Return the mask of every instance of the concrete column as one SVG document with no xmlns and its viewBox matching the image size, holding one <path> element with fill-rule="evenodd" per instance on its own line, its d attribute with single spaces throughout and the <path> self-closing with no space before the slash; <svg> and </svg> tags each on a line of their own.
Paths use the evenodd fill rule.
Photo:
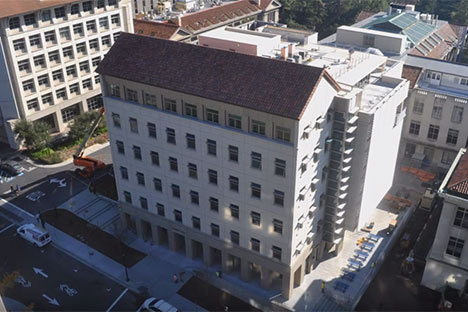
<svg viewBox="0 0 468 312">
<path fill-rule="evenodd" d="M 249 281 L 250 279 L 251 274 L 249 264 L 247 260 L 241 258 L 241 279 L 245 281 Z"/>
<path fill-rule="evenodd" d="M 191 259 L 193 259 L 192 241 L 191 238 L 186 235 L 185 236 L 185 256 Z"/>
<path fill-rule="evenodd" d="M 230 272 L 230 264 L 228 259 L 228 255 L 226 251 L 222 250 L 221 253 L 221 257 L 222 271 L 228 273 Z"/>
<path fill-rule="evenodd" d="M 286 273 L 284 273 L 282 279 L 282 294 L 284 298 L 289 299 L 292 295 L 293 289 L 292 285 L 293 285 L 294 274 L 293 274 L 290 272 Z"/>
<path fill-rule="evenodd" d="M 141 222 L 141 219 L 135 216 L 133 216 L 136 227 L 136 231 L 137 235 L 138 236 L 143 239 L 144 239 L 144 235 Z"/>
<path fill-rule="evenodd" d="M 61 109 L 59 109 L 53 114 L 55 122 L 56 122 L 56 127 L 59 132 L 63 132 L 65 130 L 66 126 L 63 121 L 61 111 Z"/>
<path fill-rule="evenodd" d="M 211 257 L 210 246 L 207 244 L 203 244 L 203 263 L 207 266 L 211 266 L 212 260 L 211 262 Z"/>
<path fill-rule="evenodd" d="M 166 229 L 168 230 L 168 239 L 169 249 L 174 252 L 176 251 L 175 244 L 174 234 L 172 230 L 170 228 Z"/>
<path fill-rule="evenodd" d="M 159 243 L 158 227 L 155 223 L 151 224 L 152 234 L 152 238 L 153 244 L 158 245 L 160 242 Z"/>
<path fill-rule="evenodd" d="M 266 289 L 268 289 L 271 287 L 272 281 L 272 274 L 271 270 L 270 270 L 264 266 L 262 266 L 261 273 L 261 286 Z"/>
</svg>

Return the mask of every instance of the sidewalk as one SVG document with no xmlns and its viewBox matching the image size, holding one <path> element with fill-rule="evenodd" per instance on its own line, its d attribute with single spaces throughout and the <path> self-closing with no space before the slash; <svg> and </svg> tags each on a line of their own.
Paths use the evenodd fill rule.
<svg viewBox="0 0 468 312">
<path fill-rule="evenodd" d="M 125 269 L 122 265 L 91 248 L 85 244 L 71 237 L 47 223 L 46 228 L 49 232 L 52 238 L 53 244 L 60 249 L 78 259 L 89 266 L 102 273 L 121 284 L 136 292 L 166 300 L 183 311 L 205 311 L 204 309 L 178 295 L 177 291 L 183 286 L 183 282 L 174 283 L 172 278 L 174 273 L 178 273 L 185 270 L 184 281 L 187 281 L 192 275 L 189 270 L 189 267 L 184 267 L 184 263 L 176 262 L 167 262 L 159 258 L 154 253 L 148 256 L 132 267 L 128 269 L 128 274 L 130 281 L 126 281 Z M 167 249 L 165 253 L 171 253 Z"/>
</svg>

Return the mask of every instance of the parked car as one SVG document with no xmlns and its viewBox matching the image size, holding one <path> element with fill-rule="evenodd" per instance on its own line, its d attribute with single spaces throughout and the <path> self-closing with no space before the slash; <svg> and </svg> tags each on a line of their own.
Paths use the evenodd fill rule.
<svg viewBox="0 0 468 312">
<path fill-rule="evenodd" d="M 13 176 L 19 175 L 23 173 L 24 169 L 22 166 L 15 162 L 11 161 L 7 161 L 0 164 L 0 169 L 4 170 L 5 171 L 9 174 Z"/>
<path fill-rule="evenodd" d="M 38 227 L 33 224 L 25 224 L 19 227 L 18 226 L 17 232 L 20 236 L 33 244 L 39 247 L 41 247 L 51 242 L 51 238 L 48 232 L 45 230 Z"/>
<path fill-rule="evenodd" d="M 182 312 L 170 304 L 163 300 L 152 297 L 147 299 L 146 299 L 137 311 L 138 312 L 142 312 L 146 311 L 153 312 Z"/>
</svg>

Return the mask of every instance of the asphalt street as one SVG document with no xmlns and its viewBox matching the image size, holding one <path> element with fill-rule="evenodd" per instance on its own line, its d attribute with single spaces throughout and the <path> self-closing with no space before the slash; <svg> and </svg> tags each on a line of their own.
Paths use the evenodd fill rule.
<svg viewBox="0 0 468 312">
<path fill-rule="evenodd" d="M 17 226 L 0 217 L 0 249 L 8 256 L 0 258 L 0 274 L 3 278 L 2 282 L 5 282 L 5 277 L 13 277 L 15 282 L 6 287 L 5 295 L 20 302 L 36 311 L 105 311 L 112 307 L 111 311 L 136 311 L 145 299 L 90 268 L 59 250 L 50 244 L 42 248 L 35 247 L 15 233 Z"/>
</svg>

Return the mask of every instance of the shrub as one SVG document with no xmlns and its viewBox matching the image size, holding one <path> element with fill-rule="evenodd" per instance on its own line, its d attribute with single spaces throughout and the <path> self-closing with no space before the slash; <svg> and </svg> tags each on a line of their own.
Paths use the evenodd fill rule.
<svg viewBox="0 0 468 312">
<path fill-rule="evenodd" d="M 39 160 L 46 156 L 50 156 L 52 154 L 56 152 L 53 149 L 49 148 L 46 147 L 36 152 L 31 153 L 30 157 L 36 160 Z"/>
<path fill-rule="evenodd" d="M 50 140 L 50 130 L 51 128 L 49 124 L 40 120 L 36 121 L 29 121 L 22 119 L 18 122 L 17 122 L 14 128 L 14 132 L 17 134 L 19 139 L 21 139 L 28 150 L 36 151 L 40 150 L 44 148 L 49 144 Z"/>
<path fill-rule="evenodd" d="M 68 134 L 69 140 L 72 142 L 81 142 L 87 134 L 96 118 L 99 116 L 100 112 L 98 111 L 88 111 L 77 116 L 73 121 L 70 126 L 70 130 Z M 98 127 L 95 132 L 99 133 L 106 127 L 104 119 L 102 119 Z"/>
</svg>

